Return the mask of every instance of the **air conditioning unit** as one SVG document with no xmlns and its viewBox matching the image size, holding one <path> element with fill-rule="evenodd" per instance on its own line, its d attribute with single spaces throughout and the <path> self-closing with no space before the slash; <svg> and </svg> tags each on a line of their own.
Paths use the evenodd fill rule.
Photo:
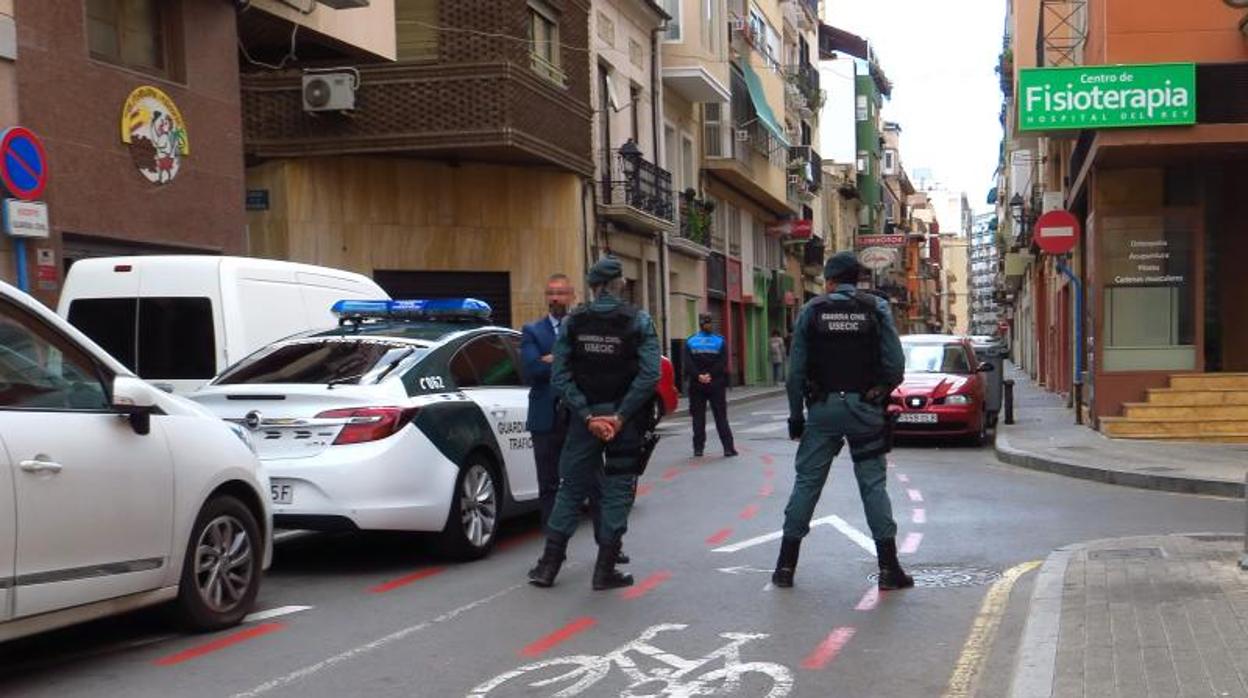
<svg viewBox="0 0 1248 698">
<path fill-rule="evenodd" d="M 729 18 L 729 28 L 731 32 L 741 33 L 745 31 L 746 27 L 746 22 L 744 18 L 734 16 Z"/>
<path fill-rule="evenodd" d="M 802 184 L 803 180 L 802 175 L 798 174 L 790 174 L 788 178 L 788 184 L 792 186 L 798 186 Z"/>
<path fill-rule="evenodd" d="M 747 129 L 737 129 L 735 132 L 735 138 L 737 142 L 749 142 L 751 138 L 750 133 Z"/>
<path fill-rule="evenodd" d="M 358 82 L 356 75 L 350 72 L 317 72 L 315 73 L 305 73 L 302 78 L 302 94 L 303 110 L 307 112 L 336 111 L 347 111 L 355 109 L 355 93 Z"/>
</svg>

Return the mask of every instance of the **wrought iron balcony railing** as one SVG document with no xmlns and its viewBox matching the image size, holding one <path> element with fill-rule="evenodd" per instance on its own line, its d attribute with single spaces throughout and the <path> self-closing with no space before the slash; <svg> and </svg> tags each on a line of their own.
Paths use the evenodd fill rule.
<svg viewBox="0 0 1248 698">
<path fill-rule="evenodd" d="M 666 221 L 675 221 L 671 187 L 671 173 L 646 160 L 638 149 L 630 142 L 614 154 L 611 177 L 603 182 L 603 203 L 607 205 L 623 205 L 643 212 Z"/>
<path fill-rule="evenodd" d="M 819 112 L 822 107 L 824 100 L 823 92 L 820 87 L 820 79 L 818 69 L 808 61 L 796 65 L 788 66 L 785 71 L 786 77 L 790 84 L 800 93 L 812 115 Z"/>
</svg>

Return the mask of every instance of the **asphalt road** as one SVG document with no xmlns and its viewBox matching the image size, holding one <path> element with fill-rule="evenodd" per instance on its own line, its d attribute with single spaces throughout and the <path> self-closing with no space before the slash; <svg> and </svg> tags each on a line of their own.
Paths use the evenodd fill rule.
<svg viewBox="0 0 1248 698">
<path fill-rule="evenodd" d="M 541 590 L 523 583 L 540 547 L 534 518 L 512 521 L 496 553 L 484 561 L 455 565 L 428 555 L 424 537 L 400 535 L 303 535 L 282 540 L 256 607 L 272 615 L 212 636 L 188 636 L 171 631 L 158 611 L 141 612 L 0 646 L 0 696 L 299 696 L 733 696 L 949 696 L 1003 694 L 1026 609 L 1033 563 L 1064 544 L 1109 537 L 1177 532 L 1241 532 L 1243 501 L 1140 491 L 1023 470 L 997 463 L 990 450 L 942 444 L 904 444 L 891 455 L 890 486 L 905 564 L 920 576 L 920 588 L 877 596 L 870 576 L 876 570 L 847 453 L 840 455 L 804 547 L 794 589 L 778 591 L 767 584 L 779 542 L 751 540 L 778 532 L 791 482 L 794 445 L 785 438 L 784 404 L 776 400 L 743 406 L 732 415 L 742 457 L 722 460 L 712 432 L 706 458 L 692 460 L 687 419 L 672 422 L 642 485 L 625 546 L 639 584 L 628 591 L 591 592 L 592 538 L 583 527 L 554 589 Z"/>
</svg>

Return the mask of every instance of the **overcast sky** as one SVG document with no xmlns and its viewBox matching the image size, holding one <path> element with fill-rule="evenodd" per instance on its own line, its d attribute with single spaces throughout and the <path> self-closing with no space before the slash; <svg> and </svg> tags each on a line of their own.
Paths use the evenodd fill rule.
<svg viewBox="0 0 1248 698">
<path fill-rule="evenodd" d="M 885 102 L 883 117 L 902 126 L 901 158 L 912 179 L 917 169 L 929 168 L 934 178 L 954 190 L 964 190 L 976 212 L 987 210 L 986 198 L 997 163 L 1001 134 L 999 119 L 1001 99 L 995 67 L 1001 50 L 1006 0 L 823 0 L 825 22 L 869 39 L 893 88 L 892 100 Z M 829 79 L 825 70 L 824 88 L 830 91 L 830 102 L 848 105 L 839 98 L 851 86 L 846 79 Z M 839 122 L 853 108 L 828 110 Z"/>
</svg>

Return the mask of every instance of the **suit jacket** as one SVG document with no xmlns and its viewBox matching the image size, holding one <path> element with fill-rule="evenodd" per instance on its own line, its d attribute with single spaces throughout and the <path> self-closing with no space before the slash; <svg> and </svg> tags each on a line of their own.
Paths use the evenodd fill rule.
<svg viewBox="0 0 1248 698">
<path fill-rule="evenodd" d="M 527 428 L 532 433 L 548 433 L 555 430 L 556 407 L 557 395 L 551 384 L 552 366 L 541 361 L 541 357 L 552 353 L 556 337 L 548 315 L 522 327 L 521 359 L 526 383 L 530 386 Z"/>
</svg>

